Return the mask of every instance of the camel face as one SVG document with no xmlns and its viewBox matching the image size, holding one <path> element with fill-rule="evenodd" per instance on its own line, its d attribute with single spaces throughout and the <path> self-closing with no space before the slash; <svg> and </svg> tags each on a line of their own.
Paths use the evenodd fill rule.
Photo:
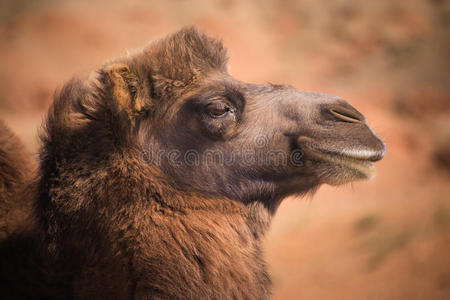
<svg viewBox="0 0 450 300">
<path fill-rule="evenodd" d="M 151 119 L 141 119 L 138 126 L 141 145 L 147 148 L 145 157 L 149 163 L 155 164 L 172 186 L 183 191 L 195 192 L 211 197 L 224 197 L 248 203 L 256 201 L 263 202 L 268 208 L 276 208 L 282 199 L 288 195 L 305 193 L 324 183 L 336 185 L 356 180 L 371 178 L 374 174 L 372 163 L 384 157 L 385 148 L 383 142 L 377 138 L 365 122 L 365 117 L 344 100 L 336 96 L 297 90 L 291 86 L 268 84 L 250 84 L 239 81 L 226 71 L 227 55 L 221 43 L 200 35 L 196 31 L 188 30 L 176 34 L 172 37 L 153 46 L 145 54 L 151 70 L 156 72 L 151 81 L 153 98 L 158 98 Z"/>
<path fill-rule="evenodd" d="M 344 100 L 335 96 L 319 93 L 300 91 L 290 86 L 267 84 L 260 85 L 241 82 L 226 73 L 217 73 L 203 81 L 165 109 L 158 119 L 158 131 L 153 136 L 152 144 L 157 146 L 159 153 L 152 152 L 153 157 L 158 156 L 159 166 L 174 185 L 188 191 L 193 191 L 215 197 L 223 196 L 245 202 L 262 201 L 269 207 L 276 207 L 282 198 L 289 195 L 305 193 L 323 183 L 337 185 L 356 180 L 371 178 L 374 174 L 372 163 L 384 157 L 385 146 L 366 124 L 364 116 Z"/>
</svg>

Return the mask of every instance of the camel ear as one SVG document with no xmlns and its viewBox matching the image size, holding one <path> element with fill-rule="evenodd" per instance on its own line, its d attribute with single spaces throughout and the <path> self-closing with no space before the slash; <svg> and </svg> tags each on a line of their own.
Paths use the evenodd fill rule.
<svg viewBox="0 0 450 300">
<path fill-rule="evenodd" d="M 138 80 L 137 76 L 132 73 L 127 65 L 123 64 L 115 64 L 110 66 L 109 66 L 102 70 L 106 87 L 106 90 L 109 95 L 116 103 L 120 110 L 124 110 L 130 113 L 130 115 L 139 110 L 140 108 L 136 102 L 136 94 L 138 86 Z"/>
</svg>

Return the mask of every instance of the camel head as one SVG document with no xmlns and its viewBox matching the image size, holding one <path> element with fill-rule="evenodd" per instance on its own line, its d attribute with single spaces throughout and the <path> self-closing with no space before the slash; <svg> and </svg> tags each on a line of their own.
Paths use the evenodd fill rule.
<svg viewBox="0 0 450 300">
<path fill-rule="evenodd" d="M 262 201 L 269 207 L 276 207 L 280 199 L 289 195 L 306 193 L 323 183 L 335 185 L 373 177 L 375 170 L 372 163 L 383 158 L 385 151 L 384 143 L 375 135 L 367 124 L 364 116 L 342 98 L 331 95 L 297 90 L 291 86 L 270 84 L 253 84 L 240 81 L 227 72 L 225 50 L 220 43 L 199 33 L 194 29 L 186 29 L 152 46 L 142 55 L 147 56 L 147 70 L 141 73 L 152 73 L 153 99 L 156 103 L 151 117 L 144 116 L 138 124 L 141 146 L 148 148 L 147 159 L 158 166 L 174 185 L 183 190 L 194 191 L 211 196 L 223 196 L 245 202 Z"/>
<path fill-rule="evenodd" d="M 100 72 L 95 97 L 78 96 L 81 92 L 65 97 L 63 93 L 75 93 L 69 90 L 63 92 L 61 98 L 74 99 L 83 98 L 85 103 L 71 104 L 76 116 L 87 115 L 85 119 L 71 122 L 70 126 L 89 127 L 89 131 L 84 130 L 77 145 L 77 155 L 85 151 L 95 152 L 97 157 L 107 149 L 119 147 L 139 149 L 141 163 L 158 171 L 158 178 L 168 182 L 173 189 L 181 193 L 196 193 L 207 197 L 226 198 L 246 203 L 260 202 L 273 211 L 285 196 L 307 193 L 322 184 L 340 185 L 351 181 L 371 178 L 375 172 L 372 163 L 384 158 L 385 145 L 372 131 L 367 124 L 364 116 L 342 98 L 322 93 L 301 91 L 286 85 L 244 83 L 231 76 L 227 70 L 227 54 L 221 43 L 200 33 L 196 29 L 187 28 L 150 45 L 141 52 L 106 65 Z M 90 147 L 97 150 L 84 150 Z M 55 139 L 60 136 L 55 132 Z"/>
</svg>

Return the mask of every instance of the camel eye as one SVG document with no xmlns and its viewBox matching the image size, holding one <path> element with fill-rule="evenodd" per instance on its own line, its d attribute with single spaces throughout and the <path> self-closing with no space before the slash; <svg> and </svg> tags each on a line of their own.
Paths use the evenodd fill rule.
<svg viewBox="0 0 450 300">
<path fill-rule="evenodd" d="M 216 118 L 218 117 L 222 117 L 233 111 L 232 110 L 231 107 L 225 103 L 221 102 L 215 102 L 207 105 L 206 108 L 209 113 L 211 116 Z"/>
</svg>

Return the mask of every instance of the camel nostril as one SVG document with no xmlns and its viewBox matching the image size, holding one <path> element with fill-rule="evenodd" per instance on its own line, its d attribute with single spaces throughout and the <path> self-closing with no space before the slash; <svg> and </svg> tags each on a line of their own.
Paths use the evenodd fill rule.
<svg viewBox="0 0 450 300">
<path fill-rule="evenodd" d="M 344 107 L 340 106 L 336 106 L 331 108 L 330 109 L 331 114 L 337 118 L 342 121 L 354 123 L 363 123 L 365 119 L 363 115 L 357 111 Z"/>
</svg>

